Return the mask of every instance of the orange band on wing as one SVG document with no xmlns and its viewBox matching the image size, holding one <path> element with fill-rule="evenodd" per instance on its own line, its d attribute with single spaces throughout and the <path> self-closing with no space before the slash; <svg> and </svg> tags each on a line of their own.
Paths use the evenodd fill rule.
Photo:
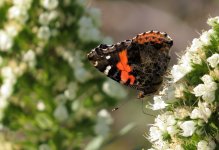
<svg viewBox="0 0 219 150">
<path fill-rule="evenodd" d="M 129 74 L 129 72 L 133 71 L 132 70 L 130 66 L 128 64 L 127 50 L 124 50 L 119 53 L 119 57 L 120 61 L 118 62 L 116 66 L 117 66 L 117 67 L 121 72 L 121 81 L 125 83 L 129 80 L 130 80 L 130 84 L 133 85 L 135 80 L 135 77 L 134 76 Z"/>
</svg>

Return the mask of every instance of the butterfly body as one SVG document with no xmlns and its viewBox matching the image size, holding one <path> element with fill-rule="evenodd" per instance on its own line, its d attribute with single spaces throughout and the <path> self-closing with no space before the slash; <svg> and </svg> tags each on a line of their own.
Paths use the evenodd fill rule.
<svg viewBox="0 0 219 150">
<path fill-rule="evenodd" d="M 126 40 L 122 42 L 112 45 L 108 45 L 102 44 L 93 50 L 87 55 L 90 62 L 100 71 L 112 79 L 120 83 L 136 89 L 141 91 L 138 97 L 141 98 L 149 94 L 153 93 L 157 91 L 161 85 L 163 81 L 163 77 L 167 69 L 170 60 L 169 51 L 173 43 L 172 39 L 165 33 L 161 32 L 154 31 L 150 31 L 138 35 L 130 40 Z"/>
</svg>

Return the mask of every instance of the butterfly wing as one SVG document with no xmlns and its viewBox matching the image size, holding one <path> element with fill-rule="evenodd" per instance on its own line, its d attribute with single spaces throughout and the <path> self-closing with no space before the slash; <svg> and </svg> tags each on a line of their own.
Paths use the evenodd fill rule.
<svg viewBox="0 0 219 150">
<path fill-rule="evenodd" d="M 162 83 L 163 79 L 163 76 L 167 69 L 170 58 L 169 51 L 173 43 L 171 38 L 165 33 L 153 31 L 149 31 L 151 32 L 146 32 L 138 35 L 132 39 L 121 42 L 114 45 L 106 45 L 102 44 L 100 45 L 89 53 L 88 56 L 89 61 L 100 71 L 112 79 L 118 82 L 141 91 L 143 96 L 147 94 L 153 93 L 157 91 Z"/>
<path fill-rule="evenodd" d="M 166 72 L 170 60 L 169 51 L 173 44 L 172 40 L 166 33 L 162 32 L 152 31 L 148 31 L 150 32 L 143 33 L 138 35 L 132 39 L 132 43 L 130 45 L 128 49 L 128 56 L 129 63 L 132 68 L 132 72 L 129 73 L 136 77 L 136 82 L 132 86 L 137 89 L 141 91 L 142 91 L 143 95 L 145 95 L 157 92 L 163 81 L 163 77 Z"/>
<path fill-rule="evenodd" d="M 87 54 L 88 59 L 98 70 L 106 75 L 112 79 L 118 82 L 122 81 L 121 80 L 121 72 L 117 67 L 117 65 L 120 60 L 119 53 L 123 52 L 123 51 L 127 50 L 127 49 L 131 43 L 130 39 L 113 45 L 108 45 L 102 44 L 95 48 L 91 50 L 91 52 Z"/>
</svg>

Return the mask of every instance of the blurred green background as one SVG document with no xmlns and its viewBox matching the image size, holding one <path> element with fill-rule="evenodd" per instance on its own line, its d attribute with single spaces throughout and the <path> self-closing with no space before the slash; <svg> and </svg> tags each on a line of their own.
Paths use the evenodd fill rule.
<svg viewBox="0 0 219 150">
<path fill-rule="evenodd" d="M 177 61 L 177 54 L 182 54 L 193 38 L 198 36 L 202 29 L 208 29 L 205 21 L 208 17 L 218 15 L 219 2 L 215 0 L 198 0 L 194 1 L 184 0 L 159 0 L 155 1 L 151 0 L 0 0 L 0 80 L 1 84 L 0 91 L 0 150 L 81 150 L 93 150 L 97 149 L 106 150 L 116 149 L 121 150 L 147 149 L 151 146 L 143 136 L 147 132 L 148 124 L 153 123 L 153 117 L 146 115 L 142 112 L 142 102 L 136 99 L 137 92 L 108 79 L 96 70 L 86 59 L 86 53 L 101 43 L 112 44 L 135 36 L 136 34 L 150 30 L 157 30 L 167 32 L 174 40 L 174 45 L 171 52 L 172 57 L 170 66 Z M 110 112 L 115 107 L 126 102 L 118 111 Z"/>
</svg>

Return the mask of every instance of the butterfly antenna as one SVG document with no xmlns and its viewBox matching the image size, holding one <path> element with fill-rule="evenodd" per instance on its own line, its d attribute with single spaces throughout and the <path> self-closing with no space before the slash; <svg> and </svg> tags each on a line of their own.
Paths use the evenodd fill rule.
<svg viewBox="0 0 219 150">
<path fill-rule="evenodd" d="M 144 103 L 142 98 L 141 102 L 142 100 L 142 112 L 147 115 L 150 116 L 154 117 L 155 119 L 156 116 L 151 114 L 144 111 Z"/>
</svg>

